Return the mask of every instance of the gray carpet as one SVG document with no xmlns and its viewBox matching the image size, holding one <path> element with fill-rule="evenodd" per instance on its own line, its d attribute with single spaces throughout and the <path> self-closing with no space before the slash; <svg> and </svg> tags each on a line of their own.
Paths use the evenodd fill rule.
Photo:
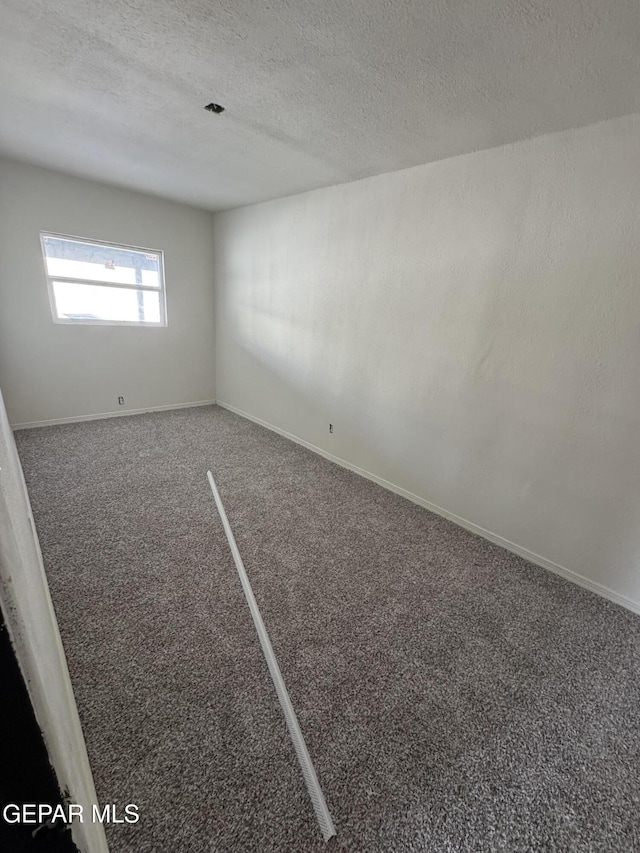
<svg viewBox="0 0 640 853">
<path fill-rule="evenodd" d="M 640 618 L 545 571 L 217 406 L 23 431 L 16 434 L 100 800 L 140 805 L 140 823 L 107 828 L 112 853 L 204 853 L 210 851 L 640 851 Z M 209 467 L 216 480 L 339 834 L 326 847 L 321 839 L 206 479 Z"/>
</svg>

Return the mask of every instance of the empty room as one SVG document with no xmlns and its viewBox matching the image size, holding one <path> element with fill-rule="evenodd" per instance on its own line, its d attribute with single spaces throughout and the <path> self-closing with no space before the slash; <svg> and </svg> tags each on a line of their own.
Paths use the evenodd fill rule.
<svg viewBox="0 0 640 853">
<path fill-rule="evenodd" d="M 0 849 L 127 853 L 545 851 L 640 852 L 640 8 L 635 0 L 509 0 L 364 2 L 149 0 L 3 0 L 0 39 L 0 545 L 1 662 Z"/>
</svg>

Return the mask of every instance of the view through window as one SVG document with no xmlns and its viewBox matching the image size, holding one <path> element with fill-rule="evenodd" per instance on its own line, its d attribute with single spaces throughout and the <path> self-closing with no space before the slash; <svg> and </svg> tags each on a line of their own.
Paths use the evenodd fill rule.
<svg viewBox="0 0 640 853">
<path fill-rule="evenodd" d="M 162 251 L 116 245 L 47 233 L 41 233 L 42 245 L 54 321 L 66 323 L 143 325 L 166 326 L 163 264 Z"/>
</svg>

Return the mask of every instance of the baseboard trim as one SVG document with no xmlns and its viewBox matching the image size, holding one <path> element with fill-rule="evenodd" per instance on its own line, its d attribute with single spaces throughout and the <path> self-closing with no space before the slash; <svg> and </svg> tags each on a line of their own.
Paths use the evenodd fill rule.
<svg viewBox="0 0 640 853">
<path fill-rule="evenodd" d="M 144 413 L 214 405 L 217 400 L 205 400 L 192 402 L 169 404 L 158 406 L 135 409 L 131 409 L 101 413 L 74 416 L 65 418 L 51 419 L 41 421 L 12 424 L 12 431 L 26 429 L 82 422 L 117 417 L 142 414 Z"/>
<path fill-rule="evenodd" d="M 621 595 L 605 586 L 581 575 L 501 536 L 485 529 L 431 502 L 426 499 L 326 451 L 301 438 L 221 400 L 216 400 L 217 405 L 278 434 L 344 468 L 356 473 L 388 490 L 405 498 L 475 534 L 517 555 L 534 564 L 551 572 L 635 613 L 640 614 L 640 603 Z"/>
</svg>

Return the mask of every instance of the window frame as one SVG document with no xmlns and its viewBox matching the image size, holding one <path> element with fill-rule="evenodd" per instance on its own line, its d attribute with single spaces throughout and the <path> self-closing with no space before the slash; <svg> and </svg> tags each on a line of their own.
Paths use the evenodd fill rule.
<svg viewBox="0 0 640 853">
<path fill-rule="evenodd" d="M 40 231 L 40 241 L 42 258 L 53 322 L 62 325 L 79 325 L 120 326 L 138 328 L 163 328 L 168 326 L 167 315 L 165 275 L 163 250 L 154 249 L 71 235 L 50 231 Z M 159 259 L 158 268 L 160 286 L 114 282 L 62 276 L 50 276 L 48 269 L 45 242 L 46 237 L 127 250 L 157 255 Z M 144 321 L 62 318 L 58 316 L 53 283 L 57 282 L 140 291 L 149 291 L 159 294 L 160 321 Z"/>
</svg>

